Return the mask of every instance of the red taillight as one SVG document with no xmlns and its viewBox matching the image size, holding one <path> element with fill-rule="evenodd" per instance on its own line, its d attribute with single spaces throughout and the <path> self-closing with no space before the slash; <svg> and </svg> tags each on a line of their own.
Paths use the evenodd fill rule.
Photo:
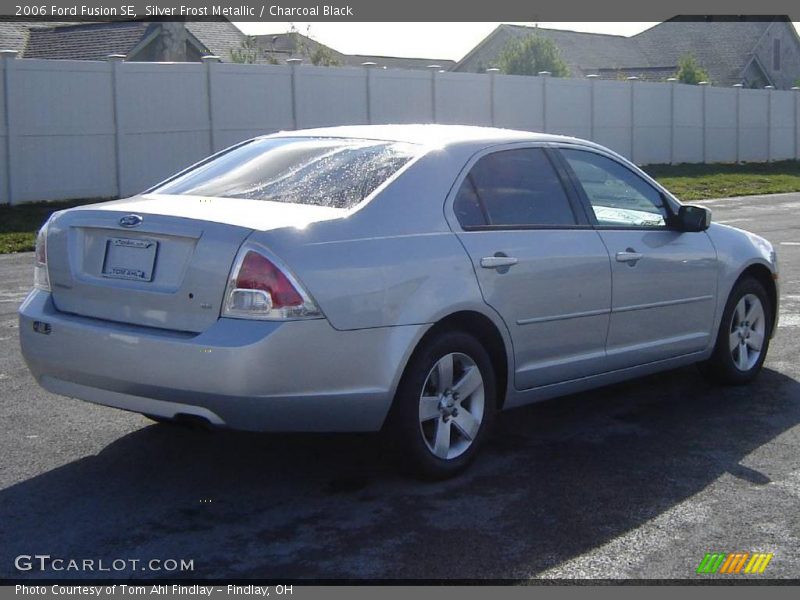
<svg viewBox="0 0 800 600">
<path fill-rule="evenodd" d="M 40 230 L 37 235 L 35 249 L 34 283 L 34 287 L 46 291 L 51 291 L 47 263 L 47 239 L 49 220 Z"/>
<path fill-rule="evenodd" d="M 273 308 L 277 309 L 302 305 L 305 301 L 283 272 L 265 257 L 253 251 L 248 251 L 243 260 L 235 283 L 235 288 L 242 289 L 261 290 L 270 294 Z"/>
<path fill-rule="evenodd" d="M 322 318 L 321 312 L 312 298 L 286 266 L 259 245 L 249 243 L 240 248 L 235 260 L 226 290 L 221 316 L 242 319 L 279 320 L 311 319 Z"/>
</svg>

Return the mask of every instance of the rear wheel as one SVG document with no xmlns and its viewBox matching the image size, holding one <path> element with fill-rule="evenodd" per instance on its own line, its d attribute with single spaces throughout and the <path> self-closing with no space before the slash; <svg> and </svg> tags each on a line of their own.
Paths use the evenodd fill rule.
<svg viewBox="0 0 800 600">
<path fill-rule="evenodd" d="M 714 351 L 710 359 L 701 366 L 701 370 L 719 382 L 730 385 L 741 385 L 749 382 L 757 376 L 761 369 L 767 353 L 773 317 L 770 313 L 768 297 L 761 283 L 752 278 L 745 278 L 735 286 L 727 302 L 718 334 Z"/>
<path fill-rule="evenodd" d="M 398 389 L 390 422 L 390 433 L 403 467 L 410 468 L 414 474 L 427 479 L 442 479 L 454 476 L 466 468 L 475 457 L 493 422 L 496 409 L 496 391 L 495 376 L 489 356 L 483 346 L 473 336 L 460 332 L 449 332 L 436 337 L 415 354 L 408 366 Z"/>
</svg>

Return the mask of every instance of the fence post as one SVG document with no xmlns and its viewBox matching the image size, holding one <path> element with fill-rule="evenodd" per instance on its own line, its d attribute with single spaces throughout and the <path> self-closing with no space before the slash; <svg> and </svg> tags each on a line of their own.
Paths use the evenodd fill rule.
<svg viewBox="0 0 800 600">
<path fill-rule="evenodd" d="M 0 59 L 3 63 L 4 103 L 4 121 L 6 132 L 6 146 L 5 150 L 6 154 L 6 195 L 8 205 L 14 205 L 14 197 L 12 181 L 12 151 L 15 146 L 12 139 L 13 125 L 10 106 L 11 102 L 10 83 L 12 65 L 18 54 L 17 50 L 0 50 Z"/>
<path fill-rule="evenodd" d="M 631 162 L 636 163 L 635 156 L 635 83 L 640 79 L 635 76 L 631 76 L 626 78 L 630 85 L 630 135 L 629 139 L 630 157 Z"/>
<path fill-rule="evenodd" d="M 432 117 L 432 122 L 435 123 L 437 122 L 437 110 L 436 106 L 437 102 L 437 72 L 441 71 L 441 66 L 434 64 L 427 66 L 431 73 L 431 87 Z"/>
<path fill-rule="evenodd" d="M 118 72 L 120 65 L 125 59 L 125 55 L 119 54 L 112 54 L 107 56 L 107 60 L 110 64 L 112 103 L 112 114 L 114 129 L 115 167 L 115 178 L 117 197 L 120 198 L 123 196 L 122 187 L 122 143 L 121 128 L 119 120 L 120 106 L 119 108 L 120 99 L 118 88 Z"/>
<path fill-rule="evenodd" d="M 800 124 L 798 121 L 798 96 L 796 93 L 793 99 L 794 117 L 794 134 L 793 139 L 794 155 L 795 161 L 800 157 L 798 154 L 798 136 L 800 132 L 798 128 Z M 796 92 L 800 91 L 800 87 L 791 87 L 792 91 Z"/>
<path fill-rule="evenodd" d="M 292 116 L 293 130 L 298 130 L 297 90 L 297 69 L 302 62 L 302 59 L 296 58 L 290 58 L 286 60 L 291 69 L 291 98 Z"/>
<path fill-rule="evenodd" d="M 667 79 L 667 81 L 670 85 L 670 153 L 669 164 L 675 164 L 675 88 L 678 78 L 672 77 Z"/>
<path fill-rule="evenodd" d="M 209 140 L 210 150 L 209 154 L 214 154 L 216 151 L 216 138 L 213 113 L 213 107 L 214 103 L 212 87 L 212 73 L 213 63 L 221 63 L 221 57 L 214 55 L 206 55 L 201 57 L 202 62 L 205 63 L 206 75 L 207 97 L 208 122 L 209 126 Z"/>
<path fill-rule="evenodd" d="M 767 91 L 767 162 L 772 162 L 772 111 L 772 106 L 774 86 L 769 85 L 764 87 Z"/>
<path fill-rule="evenodd" d="M 743 84 L 739 83 L 732 86 L 736 89 L 736 130 L 735 159 L 737 164 L 741 162 L 740 149 L 741 113 L 740 105 L 741 101 L 741 91 L 743 87 Z"/>
<path fill-rule="evenodd" d="M 704 165 L 707 161 L 707 140 L 708 134 L 706 109 L 707 103 L 707 93 L 709 82 L 707 81 L 702 81 L 697 84 L 702 86 L 702 161 Z"/>
<path fill-rule="evenodd" d="M 542 129 L 545 134 L 548 130 L 547 115 L 547 78 L 551 76 L 551 72 L 547 71 L 538 71 L 538 76 L 542 78 Z"/>
<path fill-rule="evenodd" d="M 585 76 L 590 82 L 590 112 L 589 116 L 590 124 L 590 140 L 595 141 L 596 136 L 595 127 L 595 82 L 600 76 L 596 74 L 589 74 Z"/>
<path fill-rule="evenodd" d="M 366 104 L 366 109 L 367 123 L 372 124 L 371 95 L 372 75 L 372 71 L 377 65 L 377 63 L 369 61 L 362 63 L 362 66 L 365 70 L 365 82 Z"/>
<path fill-rule="evenodd" d="M 495 79 L 496 75 L 499 71 L 499 68 L 489 68 L 485 71 L 490 75 L 490 111 L 491 125 L 494 126 L 496 125 L 495 92 Z"/>
</svg>

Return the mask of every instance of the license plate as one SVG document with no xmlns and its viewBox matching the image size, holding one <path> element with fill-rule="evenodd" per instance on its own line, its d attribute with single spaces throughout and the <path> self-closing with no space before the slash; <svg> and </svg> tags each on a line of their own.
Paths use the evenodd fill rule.
<svg viewBox="0 0 800 600">
<path fill-rule="evenodd" d="M 141 281 L 151 281 L 158 244 L 156 241 L 143 239 L 111 238 L 107 240 L 105 256 L 102 272 L 104 277 Z"/>
</svg>

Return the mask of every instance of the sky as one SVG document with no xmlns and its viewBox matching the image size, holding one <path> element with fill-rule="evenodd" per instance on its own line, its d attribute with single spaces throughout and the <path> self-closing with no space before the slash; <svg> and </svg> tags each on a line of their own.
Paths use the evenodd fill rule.
<svg viewBox="0 0 800 600">
<path fill-rule="evenodd" d="M 501 23 L 349 23 L 317 22 L 313 23 L 294 22 L 298 31 L 306 35 L 310 25 L 310 37 L 344 54 L 357 54 L 459 60 Z M 654 25 L 657 23 L 623 22 L 542 22 L 538 23 L 517 23 L 521 25 L 537 25 L 541 27 L 630 36 Z M 289 30 L 291 24 L 287 22 L 241 22 L 235 24 L 247 35 L 283 33 Z"/>
</svg>

